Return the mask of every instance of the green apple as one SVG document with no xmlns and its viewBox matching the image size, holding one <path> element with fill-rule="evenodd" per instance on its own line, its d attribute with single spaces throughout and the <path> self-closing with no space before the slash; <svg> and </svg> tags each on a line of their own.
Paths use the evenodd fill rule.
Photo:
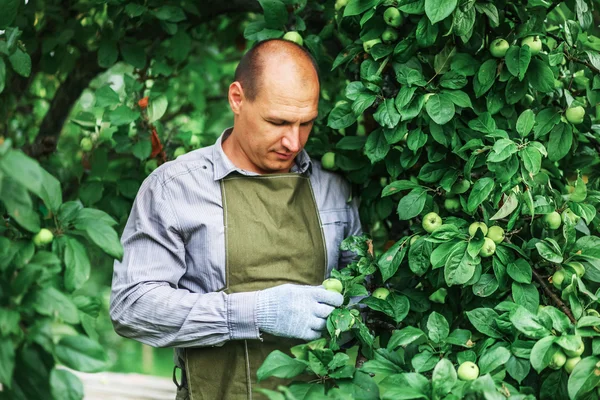
<svg viewBox="0 0 600 400">
<path fill-rule="evenodd" d="M 363 48 L 366 53 L 370 53 L 373 46 L 382 42 L 380 38 L 376 38 L 376 39 L 369 40 L 363 43 Z"/>
<path fill-rule="evenodd" d="M 430 212 L 424 216 L 422 223 L 422 227 L 426 232 L 431 233 L 433 232 L 442 225 L 442 220 L 440 216 L 436 213 L 434 212 Z"/>
<path fill-rule="evenodd" d="M 486 224 L 483 222 L 474 222 L 469 226 L 468 231 L 471 237 L 474 237 L 478 229 L 481 229 L 484 236 L 486 236 L 488 232 L 488 228 Z"/>
<path fill-rule="evenodd" d="M 585 349 L 585 346 L 582 340 L 581 339 L 580 344 L 576 350 L 575 351 L 564 349 L 564 352 L 566 356 L 571 357 L 578 357 L 582 355 Z"/>
<path fill-rule="evenodd" d="M 563 270 L 559 268 L 552 276 L 552 282 L 555 287 L 560 290 L 565 279 L 565 274 Z"/>
<path fill-rule="evenodd" d="M 460 211 L 461 207 L 461 205 L 459 200 L 455 198 L 446 198 L 444 202 L 444 206 L 448 212 L 453 213 Z"/>
<path fill-rule="evenodd" d="M 505 232 L 503 228 L 499 226 L 491 226 L 493 227 L 489 227 L 488 232 L 486 236 L 491 239 L 494 243 L 498 244 L 502 242 L 504 240 L 505 236 Z"/>
<path fill-rule="evenodd" d="M 303 39 L 301 35 L 298 32 L 294 31 L 288 31 L 283 37 L 284 40 L 287 40 L 295 43 L 302 47 L 303 44 Z"/>
<path fill-rule="evenodd" d="M 508 42 L 505 40 L 501 38 L 497 39 L 496 39 L 491 42 L 489 50 L 493 57 L 500 58 L 504 57 L 506 53 L 510 46 Z"/>
<path fill-rule="evenodd" d="M 144 168 L 146 174 L 149 175 L 158 167 L 158 161 L 155 159 L 150 159 L 145 163 Z"/>
<path fill-rule="evenodd" d="M 382 41 L 387 44 L 397 41 L 399 36 L 397 31 L 393 28 L 389 27 L 382 33 L 381 37 Z"/>
<path fill-rule="evenodd" d="M 54 237 L 53 233 L 48 229 L 44 228 L 42 228 L 33 238 L 33 242 L 35 246 L 39 247 L 43 246 L 52 242 Z"/>
<path fill-rule="evenodd" d="M 93 143 L 91 139 L 86 137 L 85 137 L 81 140 L 80 144 L 80 148 L 84 151 L 87 152 L 91 151 L 93 147 Z"/>
<path fill-rule="evenodd" d="M 335 162 L 335 153 L 331 152 L 328 152 L 323 155 L 321 159 L 321 163 L 324 169 L 329 170 L 336 170 L 337 168 Z"/>
<path fill-rule="evenodd" d="M 529 46 L 531 55 L 535 55 L 539 53 L 541 51 L 542 47 L 542 43 L 538 36 L 529 36 L 524 38 L 521 42 L 521 46 L 525 45 Z"/>
<path fill-rule="evenodd" d="M 429 300 L 435 303 L 442 304 L 444 304 L 447 294 L 447 289 L 445 288 L 440 288 L 429 296 Z"/>
<path fill-rule="evenodd" d="M 565 365 L 567 358 L 564 352 L 560 350 L 555 353 L 554 354 L 548 366 L 552 369 L 557 370 L 561 368 Z"/>
<path fill-rule="evenodd" d="M 572 358 L 568 358 L 564 366 L 565 371 L 569 374 L 571 374 L 577 364 L 581 361 L 581 357 L 574 357 Z"/>
<path fill-rule="evenodd" d="M 568 269 L 572 270 L 577 276 L 581 278 L 585 273 L 585 269 L 584 265 L 580 262 L 575 261 L 565 264 L 565 268 Z"/>
<path fill-rule="evenodd" d="M 324 280 L 322 284 L 325 288 L 327 290 L 339 293 L 341 294 L 343 290 L 343 286 L 341 281 L 337 279 L 333 278 L 329 278 L 329 279 Z"/>
<path fill-rule="evenodd" d="M 421 236 L 419 235 L 414 235 L 410 240 L 409 244 L 411 245 L 415 244 L 413 243 L 418 240 Z"/>
<path fill-rule="evenodd" d="M 346 6 L 349 0 L 336 0 L 334 7 L 336 11 L 338 11 L 342 9 L 342 8 Z"/>
<path fill-rule="evenodd" d="M 554 230 L 559 228 L 562 222 L 561 217 L 559 213 L 555 211 L 545 215 L 544 216 L 542 220 L 543 224 L 546 229 Z"/>
<path fill-rule="evenodd" d="M 394 7 L 390 7 L 385 10 L 384 15 L 384 19 L 386 24 L 392 27 L 396 28 L 400 26 L 402 24 L 403 20 L 402 15 L 398 9 Z"/>
<path fill-rule="evenodd" d="M 176 148 L 176 150 L 174 152 L 174 158 L 176 158 L 184 154 L 186 154 L 187 151 L 186 151 L 185 147 L 179 146 L 181 147 Z"/>
<path fill-rule="evenodd" d="M 372 296 L 379 299 L 384 300 L 389 296 L 390 292 L 387 288 L 378 288 L 373 291 Z"/>
<path fill-rule="evenodd" d="M 467 192 L 471 185 L 471 183 L 467 180 L 465 178 L 454 183 L 452 187 L 450 192 L 454 194 L 461 194 Z"/>
<path fill-rule="evenodd" d="M 479 367 L 474 363 L 470 361 L 465 361 L 459 366 L 458 371 L 458 379 L 465 381 L 471 381 L 477 379 L 479 375 Z"/>
<path fill-rule="evenodd" d="M 577 106 L 573 107 L 570 107 L 566 110 L 565 115 L 567 119 L 570 123 L 577 124 L 579 124 L 583 122 L 585 114 L 585 109 L 581 106 Z"/>
<path fill-rule="evenodd" d="M 484 240 L 484 244 L 482 248 L 480 250 L 479 255 L 483 257 L 489 257 L 493 255 L 495 253 L 496 249 L 496 243 L 490 238 L 485 236 Z"/>
</svg>

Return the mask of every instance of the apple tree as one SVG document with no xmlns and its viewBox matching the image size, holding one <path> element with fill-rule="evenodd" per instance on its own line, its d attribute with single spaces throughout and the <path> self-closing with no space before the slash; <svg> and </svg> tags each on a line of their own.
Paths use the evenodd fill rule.
<svg viewBox="0 0 600 400">
<path fill-rule="evenodd" d="M 600 100 L 600 49 L 597 3 L 582 0 L 570 1 L 369 0 L 301 1 L 290 11 L 283 0 L 262 1 L 263 15 L 245 29 L 249 40 L 295 34 L 312 53 L 322 69 L 323 121 L 316 127 L 307 147 L 315 155 L 323 155 L 324 166 L 347 176 L 361 200 L 360 214 L 367 233 L 346 239 L 341 247 L 357 254 L 353 263 L 331 275 L 340 282 L 347 302 L 328 318 L 328 337 L 269 356 L 259 370 L 259 379 L 304 377 L 277 391 L 261 390 L 269 399 L 434 399 L 483 398 L 598 399 L 600 380 L 600 237 L 599 226 L 600 128 L 597 110 Z M 313 23 L 314 14 L 325 15 L 326 24 Z M 340 51 L 331 42 L 344 44 Z"/>
</svg>

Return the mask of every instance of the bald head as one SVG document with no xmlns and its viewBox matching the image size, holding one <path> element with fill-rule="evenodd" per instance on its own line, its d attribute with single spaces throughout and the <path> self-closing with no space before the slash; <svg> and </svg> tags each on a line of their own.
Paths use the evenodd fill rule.
<svg viewBox="0 0 600 400">
<path fill-rule="evenodd" d="M 267 81 L 275 81 L 284 80 L 302 86 L 319 84 L 318 67 L 313 57 L 306 49 L 290 41 L 278 39 L 272 39 L 258 43 L 243 56 L 235 72 L 235 81 L 239 82 L 243 89 L 245 98 L 250 101 L 254 101 L 259 96 Z"/>
</svg>

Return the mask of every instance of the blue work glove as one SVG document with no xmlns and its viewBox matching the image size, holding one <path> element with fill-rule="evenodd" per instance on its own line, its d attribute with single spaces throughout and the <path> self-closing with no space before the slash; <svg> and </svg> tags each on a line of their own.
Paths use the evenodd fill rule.
<svg viewBox="0 0 600 400">
<path fill-rule="evenodd" d="M 327 290 L 320 286 L 311 286 L 291 284 L 286 284 L 259 291 L 257 301 L 257 319 L 259 331 L 282 337 L 302 339 L 309 341 L 319 339 L 322 335 L 322 331 L 326 329 L 326 320 L 335 307 L 342 305 L 344 299 L 341 294 Z"/>
</svg>

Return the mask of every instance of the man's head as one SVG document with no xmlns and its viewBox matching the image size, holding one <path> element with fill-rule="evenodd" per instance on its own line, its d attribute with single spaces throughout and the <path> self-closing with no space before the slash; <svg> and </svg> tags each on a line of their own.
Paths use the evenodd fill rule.
<svg viewBox="0 0 600 400">
<path fill-rule="evenodd" d="M 231 108 L 234 114 L 234 127 L 232 135 L 222 144 L 226 153 L 238 167 L 260 173 L 288 172 L 294 161 L 295 156 L 303 149 L 318 113 L 319 87 L 319 80 L 315 62 L 307 51 L 294 43 L 282 40 L 269 40 L 258 44 L 244 56 L 237 68 L 234 82 L 230 85 L 228 97 Z"/>
</svg>

